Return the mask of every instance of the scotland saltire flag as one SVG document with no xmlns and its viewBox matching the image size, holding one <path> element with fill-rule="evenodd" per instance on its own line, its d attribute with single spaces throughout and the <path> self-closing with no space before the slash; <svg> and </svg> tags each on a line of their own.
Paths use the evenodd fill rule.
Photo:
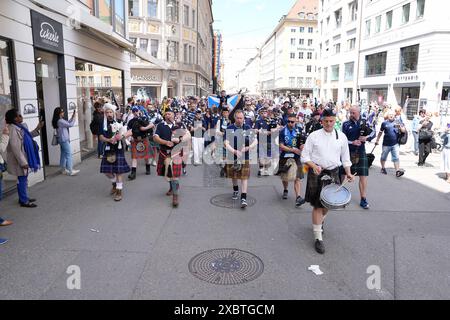
<svg viewBox="0 0 450 320">
<path fill-rule="evenodd" d="M 237 94 L 230 96 L 229 97 L 227 100 L 227 104 L 230 110 L 231 111 L 237 104 L 239 99 L 239 95 Z M 211 108 L 215 106 L 218 108 L 220 104 L 220 98 L 216 96 L 208 96 L 208 107 Z"/>
</svg>

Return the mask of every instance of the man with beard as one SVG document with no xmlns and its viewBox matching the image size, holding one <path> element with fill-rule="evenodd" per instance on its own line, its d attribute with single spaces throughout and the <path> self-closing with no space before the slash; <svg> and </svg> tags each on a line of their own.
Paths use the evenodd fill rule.
<svg viewBox="0 0 450 320">
<path fill-rule="evenodd" d="M 149 122 L 147 118 L 142 116 L 141 112 L 137 106 L 133 106 L 132 109 L 133 117 L 128 123 L 128 129 L 131 130 L 133 139 L 131 144 L 132 158 L 132 163 L 131 174 L 128 176 L 129 180 L 136 180 L 136 175 L 138 159 L 145 159 L 146 163 L 146 175 L 151 175 L 151 161 L 154 155 L 151 152 L 148 136 L 149 130 L 153 129 L 156 126 L 154 124 Z"/>
<path fill-rule="evenodd" d="M 173 110 L 169 108 L 166 111 L 164 115 L 164 121 L 160 122 L 157 127 L 153 137 L 155 142 L 160 145 L 160 151 L 158 159 L 157 170 L 158 175 L 161 176 L 166 177 L 169 182 L 170 188 L 166 195 L 168 196 L 172 196 L 172 207 L 178 207 L 179 203 L 178 193 L 179 191 L 179 177 L 181 176 L 182 168 L 182 151 L 179 147 L 174 148 L 183 141 L 183 135 L 176 129 L 175 122 L 175 116 Z"/>
<path fill-rule="evenodd" d="M 235 123 L 229 126 L 226 131 L 224 137 L 224 145 L 229 154 L 228 154 L 226 167 L 225 169 L 227 178 L 232 179 L 233 187 L 233 193 L 232 200 L 238 200 L 239 188 L 238 183 L 241 179 L 241 208 L 247 208 L 247 198 L 248 180 L 250 176 L 250 150 L 257 146 L 258 140 L 251 130 L 251 127 L 245 124 L 244 114 L 242 110 L 238 110 L 234 113 Z"/>
</svg>

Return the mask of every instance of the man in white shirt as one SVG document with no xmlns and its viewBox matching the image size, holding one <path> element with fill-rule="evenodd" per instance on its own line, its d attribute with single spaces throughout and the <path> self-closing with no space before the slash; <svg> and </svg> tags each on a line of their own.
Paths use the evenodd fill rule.
<svg viewBox="0 0 450 320">
<path fill-rule="evenodd" d="M 318 130 L 310 134 L 307 139 L 302 155 L 302 163 L 306 164 L 309 168 L 307 182 L 305 200 L 313 206 L 312 218 L 313 222 L 313 231 L 315 239 L 315 248 L 318 253 L 324 254 L 325 250 L 322 237 L 323 231 L 323 223 L 328 210 L 322 204 L 320 200 L 320 194 L 323 186 L 323 182 L 322 178 L 327 174 L 336 183 L 340 182 L 339 174 L 339 168 L 341 165 L 344 167 L 346 178 L 351 182 L 355 179 L 350 170 L 352 164 L 350 158 L 348 140 L 344 133 L 333 129 L 336 121 L 336 116 L 331 109 L 325 109 L 322 116 L 323 129 Z"/>
</svg>

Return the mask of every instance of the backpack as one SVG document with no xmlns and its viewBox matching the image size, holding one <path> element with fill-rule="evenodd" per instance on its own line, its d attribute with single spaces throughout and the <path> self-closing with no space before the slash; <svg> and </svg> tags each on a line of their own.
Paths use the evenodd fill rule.
<svg viewBox="0 0 450 320">
<path fill-rule="evenodd" d="M 401 145 L 405 145 L 407 143 L 408 139 L 408 132 L 406 131 L 404 132 L 399 132 L 397 139 L 398 144 Z"/>
</svg>

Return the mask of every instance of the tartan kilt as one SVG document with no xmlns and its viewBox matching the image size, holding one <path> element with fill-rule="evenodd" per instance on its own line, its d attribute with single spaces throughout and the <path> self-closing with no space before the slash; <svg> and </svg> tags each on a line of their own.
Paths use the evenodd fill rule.
<svg viewBox="0 0 450 320">
<path fill-rule="evenodd" d="M 359 154 L 359 159 L 358 163 L 354 164 L 352 164 L 351 169 L 351 173 L 353 174 L 357 173 L 358 176 L 362 176 L 365 177 L 369 176 L 369 163 L 368 158 L 366 153 L 365 152 Z M 345 171 L 343 167 L 341 167 L 340 170 L 340 175 L 345 175 Z M 350 154 L 350 155 L 352 159 L 352 154 Z"/>
<path fill-rule="evenodd" d="M 340 180 L 339 173 L 339 168 L 337 168 L 333 170 L 323 170 L 320 175 L 315 175 L 312 169 L 309 169 L 308 173 L 306 191 L 305 198 L 306 202 L 308 202 L 315 208 L 324 208 L 320 200 L 320 194 L 323 187 L 321 179 L 324 175 L 329 175 L 338 184 Z"/>
<path fill-rule="evenodd" d="M 120 149 L 116 150 L 116 159 L 115 163 L 108 163 L 106 159 L 106 156 L 102 158 L 101 166 L 100 171 L 101 173 L 110 174 L 121 174 L 130 172 L 131 170 L 127 163 L 124 152 L 124 149 Z"/>
<path fill-rule="evenodd" d="M 160 150 L 157 165 L 157 172 L 158 176 L 165 176 L 165 160 L 169 155 L 165 152 Z M 181 157 L 182 156 L 178 155 L 176 157 L 176 161 L 173 161 L 171 167 L 172 165 L 172 178 L 178 178 L 181 176 L 182 170 L 182 164 Z"/>
<path fill-rule="evenodd" d="M 149 140 L 146 138 L 140 139 L 142 140 L 133 139 L 132 144 L 131 142 L 132 159 L 143 159 L 147 160 L 150 159 L 150 147 Z M 143 150 L 137 150 L 138 144 L 141 149 L 143 146 Z"/>
<path fill-rule="evenodd" d="M 233 164 L 226 164 L 225 168 L 226 176 L 227 178 L 231 179 L 248 180 L 250 176 L 250 160 L 246 160 L 242 163 L 242 167 L 240 171 L 235 171 L 233 168 Z"/>
</svg>

